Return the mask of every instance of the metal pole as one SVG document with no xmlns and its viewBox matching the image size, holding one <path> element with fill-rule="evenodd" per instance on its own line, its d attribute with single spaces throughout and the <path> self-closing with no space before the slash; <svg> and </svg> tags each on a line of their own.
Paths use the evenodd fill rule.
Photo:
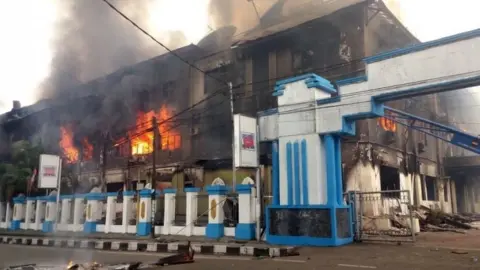
<svg viewBox="0 0 480 270">
<path fill-rule="evenodd" d="M 230 98 L 231 115 L 232 125 L 232 146 L 231 144 L 232 150 L 232 184 L 233 186 L 232 189 L 234 193 L 236 190 L 236 175 L 235 156 L 235 144 L 234 117 L 234 108 L 233 91 L 233 87 L 231 82 L 228 83 L 229 88 Z"/>
<path fill-rule="evenodd" d="M 102 163 L 101 173 L 102 173 L 101 178 L 102 184 L 101 182 L 102 188 L 102 192 L 106 192 L 107 191 L 106 184 L 106 175 L 107 149 L 107 145 L 108 133 L 104 133 L 104 138 L 102 152 L 102 159 L 101 163 Z"/>
<path fill-rule="evenodd" d="M 158 127 L 157 118 L 154 116 L 152 119 L 153 136 L 153 140 L 152 161 L 152 172 L 151 187 L 153 191 L 151 200 L 152 200 L 151 206 L 153 209 L 153 204 L 155 199 L 156 181 L 156 157 L 158 145 Z M 152 238 L 155 238 L 155 217 L 154 213 L 152 213 L 151 220 L 151 233 L 150 233 Z"/>
<path fill-rule="evenodd" d="M 130 164 L 132 157 L 132 146 L 131 142 L 130 135 L 127 135 L 128 147 L 128 153 L 126 173 L 125 175 L 124 186 L 125 191 L 128 190 L 130 190 L 130 180 L 129 182 L 130 174 Z"/>
<path fill-rule="evenodd" d="M 255 181 L 256 187 L 256 237 L 257 241 L 260 241 L 261 235 L 261 227 L 260 229 L 261 223 L 261 209 L 262 201 L 261 192 L 261 188 L 260 157 L 260 152 L 259 145 L 260 147 L 259 138 L 259 130 L 258 119 L 257 117 L 256 134 L 256 145 L 257 161 L 256 178 L 255 176 L 256 182 Z"/>
<path fill-rule="evenodd" d="M 62 160 L 59 156 L 59 168 L 57 184 L 57 188 L 56 205 L 55 226 L 54 231 L 57 232 L 58 230 L 58 221 L 59 223 L 58 217 L 61 210 L 60 207 L 60 200 L 61 184 L 62 166 Z"/>
</svg>

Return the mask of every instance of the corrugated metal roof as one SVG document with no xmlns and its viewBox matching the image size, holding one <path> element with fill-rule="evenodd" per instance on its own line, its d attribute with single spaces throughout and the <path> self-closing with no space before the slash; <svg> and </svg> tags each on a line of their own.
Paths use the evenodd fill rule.
<svg viewBox="0 0 480 270">
<path fill-rule="evenodd" d="M 291 15 L 283 18 L 282 22 L 276 24 L 265 28 L 257 27 L 243 34 L 236 36 L 233 42 L 234 46 L 238 46 L 267 37 L 280 32 L 290 29 L 307 22 L 333 13 L 344 8 L 366 1 L 367 0 L 320 0 L 316 1 L 312 1 L 308 4 L 306 4 L 299 8 L 298 12 L 295 12 Z"/>
</svg>

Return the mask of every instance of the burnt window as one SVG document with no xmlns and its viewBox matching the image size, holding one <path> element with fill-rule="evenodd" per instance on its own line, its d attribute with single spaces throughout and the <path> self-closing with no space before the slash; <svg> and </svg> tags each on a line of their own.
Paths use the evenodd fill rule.
<svg viewBox="0 0 480 270">
<path fill-rule="evenodd" d="M 385 166 L 381 166 L 380 169 L 380 180 L 382 195 L 383 197 L 387 197 L 400 198 L 400 179 L 398 169 L 391 167 Z"/>
<path fill-rule="evenodd" d="M 444 201 L 447 202 L 449 201 L 449 182 L 450 184 L 449 180 L 444 180 L 443 190 L 444 194 Z"/>
<path fill-rule="evenodd" d="M 221 89 L 226 89 L 226 85 L 223 81 L 227 81 L 228 75 L 227 77 L 228 71 L 228 65 L 224 65 L 222 66 L 217 68 L 209 71 L 205 73 L 204 80 L 204 94 L 208 95 L 213 93 Z"/>
<path fill-rule="evenodd" d="M 304 49 L 306 50 L 299 50 L 294 52 L 292 58 L 292 66 L 294 71 L 302 70 L 310 68 L 313 66 L 313 60 L 315 53 L 313 50 L 309 49 Z"/>
<path fill-rule="evenodd" d="M 176 86 L 176 82 L 174 81 L 168 81 L 164 83 L 163 82 L 161 89 L 162 93 L 162 97 L 164 98 L 168 98 L 170 95 L 173 90 L 174 92 L 174 90 Z"/>
<path fill-rule="evenodd" d="M 429 176 L 425 176 L 425 183 L 427 199 L 429 201 L 438 201 L 436 189 L 436 178 L 434 177 Z"/>
</svg>

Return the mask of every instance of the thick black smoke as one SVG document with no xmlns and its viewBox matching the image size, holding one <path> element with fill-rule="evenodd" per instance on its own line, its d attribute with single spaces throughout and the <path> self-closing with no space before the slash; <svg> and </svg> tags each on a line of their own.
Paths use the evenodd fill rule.
<svg viewBox="0 0 480 270">
<path fill-rule="evenodd" d="M 101 0 L 57 0 L 57 7 L 60 12 L 59 19 L 55 28 L 55 38 L 52 45 L 54 51 L 54 55 L 51 65 L 51 75 L 43 82 L 39 99 L 57 97 L 62 93 L 90 80 L 110 73 L 124 66 L 131 65 L 164 52 L 162 48 L 155 44 L 123 18 L 116 13 Z M 109 1 L 142 27 L 148 27 L 148 17 L 149 0 L 136 0 L 134 5 L 131 1 L 115 0 Z"/>
</svg>

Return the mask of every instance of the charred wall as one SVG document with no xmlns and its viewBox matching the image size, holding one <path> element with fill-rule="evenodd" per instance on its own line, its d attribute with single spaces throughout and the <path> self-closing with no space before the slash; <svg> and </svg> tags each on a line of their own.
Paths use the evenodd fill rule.
<svg viewBox="0 0 480 270">
<path fill-rule="evenodd" d="M 362 143 L 372 144 L 375 155 L 381 157 L 374 162 L 398 168 L 402 171 L 414 172 L 418 172 L 420 163 L 434 165 L 438 163 L 443 154 L 437 140 L 424 134 L 405 127 L 396 123 L 395 129 L 385 128 L 381 119 L 370 119 L 366 120 L 357 121 L 357 139 Z M 370 7 L 366 9 L 365 14 L 368 14 L 364 22 L 364 41 L 365 39 L 364 52 L 365 56 L 370 56 L 383 52 L 407 46 L 419 42 L 401 27 L 397 27 L 386 19 L 385 16 L 375 15 L 376 11 Z M 439 109 L 439 101 L 436 95 L 425 96 L 389 102 L 385 105 L 407 112 L 436 121 L 440 113 Z M 385 9 L 381 9 L 384 15 L 392 16 Z M 347 144 L 345 148 L 353 146 Z M 358 140 L 351 143 L 356 144 Z"/>
<path fill-rule="evenodd" d="M 363 34 L 362 29 L 363 13 L 361 5 L 355 5 L 322 18 L 313 20 L 298 26 L 291 27 L 285 26 L 285 30 L 253 41 L 246 41 L 233 50 L 227 50 L 207 56 L 194 64 L 206 72 L 206 76 L 194 70 L 191 75 L 191 105 L 220 90 L 215 96 L 202 103 L 195 112 L 192 128 L 192 159 L 231 159 L 231 124 L 229 98 L 227 85 L 210 77 L 214 77 L 226 82 L 232 82 L 234 90 L 234 107 L 235 113 L 256 116 L 257 112 L 278 106 L 275 97 L 272 96 L 273 85 L 279 79 L 309 72 L 315 72 L 333 80 L 351 76 L 363 68 L 363 64 L 351 60 L 363 57 Z M 268 152 L 266 145 L 264 153 Z"/>
<path fill-rule="evenodd" d="M 196 62 L 196 66 L 205 72 L 205 74 L 200 74 L 194 70 L 192 74 L 192 81 L 191 96 L 196 97 L 192 101 L 193 104 L 200 102 L 193 112 L 191 130 L 192 150 L 191 161 L 222 159 L 230 159 L 232 155 L 231 147 L 232 127 L 229 87 L 227 83 L 231 82 L 236 94 L 238 91 L 239 78 L 238 73 L 242 64 L 233 57 L 232 50 L 225 50 L 225 51 L 211 55 L 205 57 Z"/>
</svg>

